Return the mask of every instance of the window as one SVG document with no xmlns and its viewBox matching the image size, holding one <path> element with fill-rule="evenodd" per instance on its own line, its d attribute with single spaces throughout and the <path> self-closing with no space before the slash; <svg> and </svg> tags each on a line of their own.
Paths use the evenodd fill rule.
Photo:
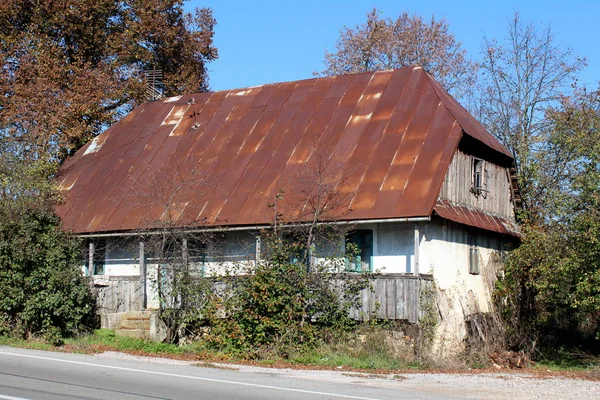
<svg viewBox="0 0 600 400">
<path fill-rule="evenodd" d="M 346 238 L 347 264 L 347 271 L 357 272 L 366 271 L 372 271 L 373 263 L 372 264 L 373 250 L 373 232 L 370 230 L 356 230 L 348 234 Z"/>
<path fill-rule="evenodd" d="M 481 159 L 473 157 L 472 160 L 472 181 L 471 192 L 475 194 L 475 196 L 483 195 L 484 199 L 487 194 L 488 190 L 486 190 L 487 186 L 487 172 L 485 168 L 485 161 Z"/>
<path fill-rule="evenodd" d="M 479 264 L 479 256 L 478 241 L 476 236 L 468 236 L 469 252 L 469 273 L 476 275 L 480 273 Z"/>
<path fill-rule="evenodd" d="M 204 276 L 206 270 L 207 256 L 207 244 L 205 241 L 195 238 L 188 239 L 184 242 L 185 250 L 184 258 L 191 271 L 196 272 L 203 276 Z"/>
<path fill-rule="evenodd" d="M 94 240 L 88 243 L 85 254 L 85 275 L 105 275 L 105 262 L 107 246 L 106 239 L 102 239 Z M 90 267 L 90 252 L 92 252 L 92 264 Z"/>
<path fill-rule="evenodd" d="M 289 253 L 289 262 L 293 264 L 297 264 L 302 263 L 310 267 L 310 255 L 306 248 L 305 239 L 301 232 L 287 232 L 282 235 L 282 240 L 286 247 L 286 249 Z"/>
<path fill-rule="evenodd" d="M 157 245 L 160 254 L 159 259 L 161 264 L 171 264 L 177 261 L 180 261 L 182 256 L 182 250 L 183 244 L 175 239 L 171 238 L 167 238 L 158 242 Z"/>
</svg>

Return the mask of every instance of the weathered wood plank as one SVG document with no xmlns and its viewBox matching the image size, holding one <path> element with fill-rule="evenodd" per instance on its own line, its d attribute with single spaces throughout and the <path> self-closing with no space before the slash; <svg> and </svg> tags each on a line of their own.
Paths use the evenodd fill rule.
<svg viewBox="0 0 600 400">
<path fill-rule="evenodd" d="M 374 290 L 364 289 L 360 294 L 360 306 L 355 309 L 351 309 L 349 313 L 352 318 L 359 320 L 369 319 L 373 317 L 377 318 L 399 320 L 406 320 L 412 323 L 418 323 L 420 312 L 420 286 L 431 287 L 431 278 L 427 276 L 418 276 L 397 274 L 376 276 L 370 281 Z M 143 282 L 137 277 L 112 277 L 100 285 L 93 287 L 97 293 L 99 312 L 109 313 L 129 311 L 140 311 L 143 307 Z M 334 280 L 333 284 L 337 287 L 343 287 L 343 278 Z"/>
<path fill-rule="evenodd" d="M 396 304 L 396 314 L 395 318 L 401 320 L 406 319 L 405 308 L 404 303 L 405 305 L 404 285 L 406 280 L 400 279 L 396 279 L 396 299 L 395 297 Z"/>
<path fill-rule="evenodd" d="M 96 293 L 98 310 L 101 313 L 110 313 L 130 311 L 139 311 L 142 309 L 143 299 L 142 285 L 138 276 L 127 277 L 110 277 L 93 287 Z"/>
<path fill-rule="evenodd" d="M 387 315 L 386 315 L 388 319 L 396 319 L 396 306 L 395 308 L 396 300 L 396 284 L 395 279 L 386 279 L 386 305 Z"/>
</svg>

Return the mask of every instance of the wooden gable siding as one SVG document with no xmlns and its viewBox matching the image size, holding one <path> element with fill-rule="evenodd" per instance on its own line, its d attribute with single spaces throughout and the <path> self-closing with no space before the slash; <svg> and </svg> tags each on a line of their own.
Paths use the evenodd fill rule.
<svg viewBox="0 0 600 400">
<path fill-rule="evenodd" d="M 514 208 L 511 196 L 511 183 L 509 177 L 507 168 L 498 165 L 489 161 L 485 160 L 485 165 L 486 175 L 484 187 L 487 191 L 476 196 L 472 191 L 472 180 L 473 176 L 472 165 L 472 156 L 465 153 L 460 150 L 457 150 L 450 165 L 439 194 L 439 200 L 447 200 L 454 204 L 458 204 L 473 208 L 514 221 L 515 217 Z"/>
</svg>

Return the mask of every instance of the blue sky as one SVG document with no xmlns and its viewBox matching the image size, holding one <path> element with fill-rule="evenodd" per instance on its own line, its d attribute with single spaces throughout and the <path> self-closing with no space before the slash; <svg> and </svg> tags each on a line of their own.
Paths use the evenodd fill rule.
<svg viewBox="0 0 600 400">
<path fill-rule="evenodd" d="M 219 51 L 219 60 L 208 65 L 211 89 L 218 90 L 309 78 L 314 71 L 322 70 L 325 50 L 333 51 L 342 26 L 354 27 L 365 21 L 367 12 L 376 7 L 386 16 L 394 18 L 404 11 L 429 17 L 433 14 L 438 18 L 445 17 L 449 23 L 450 30 L 462 44 L 471 58 L 478 59 L 483 37 L 500 39 L 505 35 L 507 23 L 515 11 L 520 13 L 522 19 L 537 24 L 550 23 L 556 42 L 565 47 L 571 47 L 575 54 L 587 57 L 588 66 L 581 76 L 581 81 L 587 85 L 596 88 L 600 79 L 600 0 L 576 0 L 466 1 L 457 0 L 415 1 L 284 1 L 191 0 L 187 3 L 186 8 L 211 7 L 217 20 L 215 43 Z"/>
</svg>

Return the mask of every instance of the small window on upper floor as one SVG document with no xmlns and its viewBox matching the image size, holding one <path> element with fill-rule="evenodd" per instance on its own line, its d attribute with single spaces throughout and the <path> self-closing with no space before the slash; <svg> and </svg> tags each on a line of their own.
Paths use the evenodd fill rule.
<svg viewBox="0 0 600 400">
<path fill-rule="evenodd" d="M 481 159 L 473 157 L 471 162 L 472 170 L 471 192 L 476 196 L 482 196 L 486 198 L 488 192 L 487 187 L 487 180 L 488 176 L 486 168 L 485 161 Z"/>
</svg>

